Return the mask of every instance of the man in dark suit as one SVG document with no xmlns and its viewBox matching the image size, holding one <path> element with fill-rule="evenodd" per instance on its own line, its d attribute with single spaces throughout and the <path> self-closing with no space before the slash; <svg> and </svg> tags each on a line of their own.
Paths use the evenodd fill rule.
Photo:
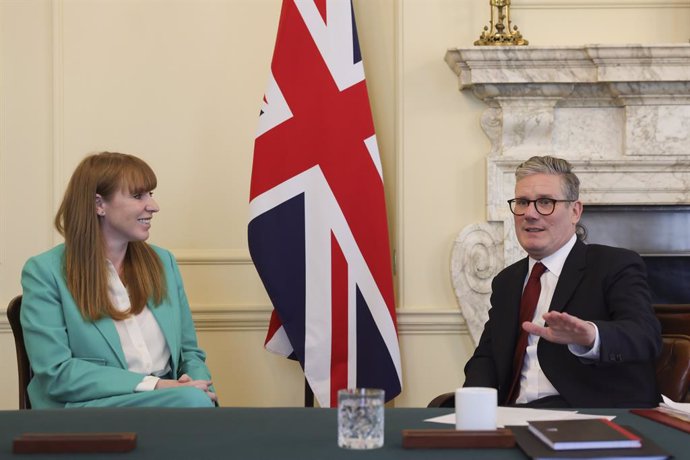
<svg viewBox="0 0 690 460">
<path fill-rule="evenodd" d="M 566 160 L 546 156 L 531 158 L 516 168 L 515 198 L 508 201 L 514 217 L 516 237 L 528 256 L 501 271 L 493 280 L 489 317 L 475 352 L 465 367 L 465 386 L 497 387 L 499 405 L 524 405 L 536 407 L 654 407 L 660 399 L 656 384 L 654 360 L 661 350 L 660 326 L 651 306 L 645 266 L 640 256 L 629 250 L 600 245 L 586 245 L 575 235 L 584 206 L 579 200 L 579 181 Z M 531 294 L 537 307 L 533 314 L 522 305 L 524 322 L 520 320 L 521 306 Z M 528 282 L 528 277 L 536 265 L 542 265 L 535 273 L 533 282 Z M 526 345 L 519 346 L 521 332 Z"/>
</svg>

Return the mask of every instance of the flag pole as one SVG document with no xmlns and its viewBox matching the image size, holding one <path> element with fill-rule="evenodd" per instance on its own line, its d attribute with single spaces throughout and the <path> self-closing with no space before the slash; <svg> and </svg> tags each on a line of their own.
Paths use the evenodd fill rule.
<svg viewBox="0 0 690 460">
<path fill-rule="evenodd" d="M 304 407 L 314 407 L 314 395 L 312 390 L 305 376 L 304 403 Z"/>
</svg>

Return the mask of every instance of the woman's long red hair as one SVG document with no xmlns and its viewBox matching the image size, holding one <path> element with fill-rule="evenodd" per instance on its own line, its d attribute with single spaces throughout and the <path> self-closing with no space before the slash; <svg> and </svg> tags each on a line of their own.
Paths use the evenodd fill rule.
<svg viewBox="0 0 690 460">
<path fill-rule="evenodd" d="M 96 212 L 96 197 L 97 193 L 107 202 L 119 189 L 132 194 L 152 191 L 157 186 L 157 179 L 152 169 L 142 160 L 132 155 L 110 152 L 103 152 L 88 156 L 78 165 L 69 182 L 63 199 L 55 218 L 55 226 L 65 239 L 65 253 L 64 268 L 67 285 L 84 318 L 94 321 L 103 317 L 109 317 L 119 320 L 142 311 L 148 301 L 152 300 L 156 306 L 165 298 L 167 290 L 161 260 L 146 242 L 129 242 L 125 257 L 123 277 L 130 297 L 131 311 L 121 312 L 114 307 L 108 293 L 108 274 L 105 244 Z"/>
</svg>

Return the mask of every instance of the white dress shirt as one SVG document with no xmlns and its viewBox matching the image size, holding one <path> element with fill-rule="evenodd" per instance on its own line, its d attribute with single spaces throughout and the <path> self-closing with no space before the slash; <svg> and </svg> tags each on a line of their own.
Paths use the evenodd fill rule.
<svg viewBox="0 0 690 460">
<path fill-rule="evenodd" d="M 123 320 L 114 321 L 120 340 L 129 371 L 140 373 L 144 375 L 143 380 L 136 386 L 135 391 L 150 391 L 154 389 L 160 377 L 170 372 L 169 360 L 171 355 L 166 341 L 161 329 L 149 308 L 145 307 L 139 314 L 131 316 Z M 118 311 L 128 311 L 131 305 L 128 293 L 112 263 L 108 259 L 108 279 L 109 293 L 111 300 Z"/>
<path fill-rule="evenodd" d="M 528 341 L 520 379 L 520 391 L 516 400 L 517 404 L 522 404 L 551 395 L 558 395 L 557 391 L 542 371 L 537 356 L 537 345 L 540 337 L 530 334 L 528 337 Z M 575 244 L 577 238 L 574 234 L 571 239 L 555 253 L 539 261 L 529 258 L 529 269 L 523 285 L 523 289 L 526 284 L 534 264 L 541 262 L 547 269 L 541 277 L 541 290 L 534 317 L 531 322 L 542 327 L 545 323 L 542 317 L 548 311 L 560 275 L 567 257 Z M 592 322 L 595 327 L 596 331 L 595 342 L 591 348 L 577 345 L 568 345 L 570 352 L 583 359 L 599 359 L 600 342 L 598 330 Z"/>
</svg>

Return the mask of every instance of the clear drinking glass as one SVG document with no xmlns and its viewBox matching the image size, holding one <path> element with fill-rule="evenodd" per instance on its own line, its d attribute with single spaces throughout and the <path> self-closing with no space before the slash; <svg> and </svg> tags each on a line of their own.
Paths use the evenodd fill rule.
<svg viewBox="0 0 690 460">
<path fill-rule="evenodd" d="M 353 449 L 372 449 L 382 447 L 384 442 L 384 389 L 357 388 L 355 389 L 343 389 L 338 391 L 338 447 Z"/>
</svg>

